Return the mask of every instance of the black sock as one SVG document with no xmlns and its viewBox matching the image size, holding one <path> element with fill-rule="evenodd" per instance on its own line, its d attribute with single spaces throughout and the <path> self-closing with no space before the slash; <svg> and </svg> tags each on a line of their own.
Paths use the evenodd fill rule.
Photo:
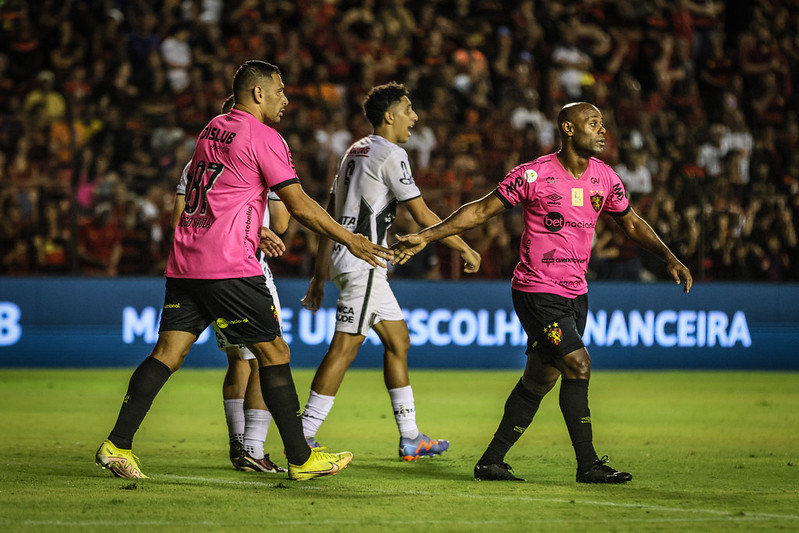
<svg viewBox="0 0 799 533">
<path fill-rule="evenodd" d="M 478 463 L 483 464 L 496 464 L 503 463 L 505 455 L 520 437 L 531 423 L 543 397 L 533 393 L 524 387 L 520 379 L 506 401 L 503 417 L 491 442 Z"/>
<path fill-rule="evenodd" d="M 156 396 L 171 375 L 171 370 L 162 362 L 152 357 L 147 357 L 137 368 L 132 375 L 129 382 L 129 386 L 115 425 L 109 437 L 110 441 L 119 448 L 131 450 L 133 438 Z"/>
<path fill-rule="evenodd" d="M 594 449 L 592 439 L 592 428 L 590 412 L 588 405 L 588 380 L 576 379 L 562 379 L 561 384 L 559 400 L 560 407 L 573 445 L 578 465 L 580 471 L 588 470 L 597 459 L 597 455 Z"/>
<path fill-rule="evenodd" d="M 260 367 L 259 374 L 262 394 L 267 407 L 271 413 L 281 435 L 288 462 L 295 465 L 303 465 L 310 456 L 311 450 L 303 435 L 300 405 L 293 380 L 289 363 L 280 365 Z"/>
</svg>

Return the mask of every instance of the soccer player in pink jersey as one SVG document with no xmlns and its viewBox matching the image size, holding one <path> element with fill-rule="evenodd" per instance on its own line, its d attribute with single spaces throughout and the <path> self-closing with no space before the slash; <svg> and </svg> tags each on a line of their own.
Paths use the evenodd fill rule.
<svg viewBox="0 0 799 533">
<path fill-rule="evenodd" d="M 518 204 L 522 204 L 525 227 L 521 240 L 520 259 L 513 273 L 512 294 L 514 308 L 528 336 L 527 365 L 520 380 L 507 398 L 503 416 L 494 437 L 475 466 L 474 477 L 479 480 L 525 481 L 515 475 L 503 458 L 531 423 L 542 399 L 561 377 L 559 403 L 577 459 L 576 481 L 586 483 L 626 483 L 633 475 L 610 468 L 606 456 L 599 458 L 593 446 L 591 418 L 588 402 L 588 385 L 590 377 L 590 357 L 582 340 L 587 314 L 587 285 L 585 277 L 596 221 L 602 211 L 610 214 L 628 237 L 666 262 L 666 271 L 687 294 L 692 285 L 692 275 L 629 204 L 621 181 L 612 169 L 595 157 L 604 150 L 606 131 L 600 110 L 591 104 L 580 102 L 567 105 L 559 112 L 558 123 L 562 145 L 559 151 L 518 166 L 508 173 L 494 191 L 479 200 L 463 205 L 442 222 L 411 235 L 401 236 L 395 247 L 395 262 L 402 264 L 430 242 L 463 232 Z"/>
<path fill-rule="evenodd" d="M 230 344 L 216 323 L 212 323 L 219 349 L 227 354 L 228 366 L 222 388 L 224 409 L 229 438 L 229 457 L 236 470 L 251 472 L 280 473 L 287 470 L 272 462 L 269 455 L 264 452 L 264 445 L 272 418 L 263 401 L 258 373 L 258 363 L 253 353 L 245 346 Z M 281 316 L 280 302 L 271 271 L 268 266 L 267 257 L 279 257 L 285 250 L 285 245 L 276 233 L 283 233 L 288 226 L 290 215 L 275 193 L 270 191 L 262 225 L 259 258 L 277 315 Z M 177 188 L 172 215 L 172 228 L 176 227 L 184 212 L 190 161 L 183 169 Z M 229 95 L 222 107 L 222 114 L 230 112 L 234 104 L 234 95 Z"/>
<path fill-rule="evenodd" d="M 114 428 L 96 453 L 96 462 L 119 477 L 144 478 L 138 458 L 132 452 L 132 440 L 158 392 L 172 373 L 180 367 L 198 335 L 214 321 L 231 343 L 247 345 L 258 358 L 262 397 L 280 431 L 288 461 L 289 479 L 304 480 L 337 473 L 352 461 L 351 452 L 329 453 L 310 448 L 303 437 L 299 403 L 289 364 L 291 352 L 281 335 L 279 323 L 256 252 L 259 248 L 267 192 L 274 189 L 292 216 L 307 227 L 344 245 L 352 254 L 375 266 L 384 266 L 383 259 L 392 259 L 391 251 L 343 228 L 303 191 L 295 171 L 288 146 L 271 124 L 278 124 L 288 103 L 278 67 L 262 61 L 246 61 L 237 71 L 233 79 L 234 109 L 211 120 L 200 134 L 192 158 L 183 214 L 177 224 L 173 246 L 167 263 L 165 300 L 157 342 L 152 352 L 134 372 Z"/>
</svg>

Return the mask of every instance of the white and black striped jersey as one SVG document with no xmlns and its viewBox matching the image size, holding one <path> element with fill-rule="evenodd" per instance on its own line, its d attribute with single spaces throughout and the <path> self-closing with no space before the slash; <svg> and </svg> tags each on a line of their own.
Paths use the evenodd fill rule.
<svg viewBox="0 0 799 533">
<path fill-rule="evenodd" d="M 348 230 L 365 236 L 374 243 L 386 246 L 386 233 L 395 216 L 397 204 L 422 196 L 412 176 L 407 153 L 403 148 L 378 135 L 369 135 L 352 144 L 341 161 L 338 172 L 330 191 L 335 199 L 335 219 Z M 366 262 L 353 256 L 342 244 L 334 243 L 331 254 L 330 273 L 332 279 L 343 273 L 375 268 Z"/>
</svg>

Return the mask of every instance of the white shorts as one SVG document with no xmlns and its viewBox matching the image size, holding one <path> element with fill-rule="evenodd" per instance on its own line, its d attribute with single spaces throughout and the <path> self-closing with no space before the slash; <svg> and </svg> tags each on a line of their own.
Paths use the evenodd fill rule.
<svg viewBox="0 0 799 533">
<path fill-rule="evenodd" d="M 218 347 L 221 351 L 226 352 L 228 348 L 239 347 L 240 359 L 247 360 L 254 360 L 255 356 L 251 350 L 244 345 L 240 345 L 230 344 L 222 330 L 217 327 L 216 322 L 211 323 L 216 336 Z M 274 310 L 278 324 L 281 324 L 282 331 L 281 308 L 277 291 L 273 279 L 270 274 L 266 279 L 266 285 L 272 297 L 275 309 Z"/>
<path fill-rule="evenodd" d="M 405 320 L 401 309 L 388 283 L 386 270 L 382 267 L 369 270 L 358 271 L 341 274 L 333 280 L 340 292 L 337 304 L 336 321 L 336 331 L 338 331 L 366 336 L 373 325 L 384 320 L 394 321 Z"/>
</svg>

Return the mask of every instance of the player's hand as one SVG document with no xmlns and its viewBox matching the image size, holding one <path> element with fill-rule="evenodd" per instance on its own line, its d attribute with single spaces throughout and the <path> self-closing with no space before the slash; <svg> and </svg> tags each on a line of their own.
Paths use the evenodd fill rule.
<svg viewBox="0 0 799 533">
<path fill-rule="evenodd" d="M 684 293 L 688 293 L 692 286 L 692 277 L 690 271 L 685 265 L 675 258 L 668 262 L 666 269 L 668 274 L 674 279 L 676 284 L 684 282 L 683 291 Z"/>
<path fill-rule="evenodd" d="M 259 244 L 259 249 L 268 257 L 272 258 L 281 256 L 285 252 L 286 247 L 281 238 L 270 229 L 267 227 L 261 227 L 261 236 Z"/>
<path fill-rule="evenodd" d="M 306 294 L 301 300 L 303 307 L 315 313 L 321 306 L 324 296 L 324 280 L 318 281 L 316 277 L 312 277 Z"/>
<path fill-rule="evenodd" d="M 466 252 L 461 252 L 461 256 L 464 261 L 464 272 L 469 273 L 476 273 L 479 269 L 481 265 L 481 258 L 480 254 L 473 249 L 469 248 Z"/>
<path fill-rule="evenodd" d="M 352 234 L 352 237 L 346 245 L 348 250 L 355 256 L 365 261 L 374 267 L 386 268 L 386 264 L 379 259 L 392 261 L 394 254 L 392 251 L 379 245 L 373 243 L 363 235 L 359 234 Z"/>
<path fill-rule="evenodd" d="M 419 234 L 410 234 L 402 236 L 396 235 L 397 242 L 392 245 L 392 249 L 394 252 L 394 263 L 398 265 L 404 264 L 414 255 L 420 252 L 426 247 L 427 243 Z"/>
</svg>

